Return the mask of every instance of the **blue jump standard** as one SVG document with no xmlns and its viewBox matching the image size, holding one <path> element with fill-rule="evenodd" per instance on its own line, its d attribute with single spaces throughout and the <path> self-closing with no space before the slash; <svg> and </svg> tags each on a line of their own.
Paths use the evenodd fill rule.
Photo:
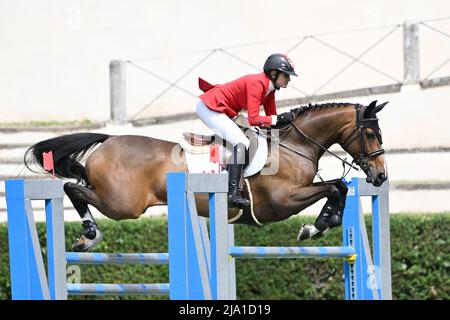
<svg viewBox="0 0 450 320">
<path fill-rule="evenodd" d="M 344 258 L 344 276 L 345 298 L 352 300 L 391 299 L 391 288 L 389 220 L 388 199 L 389 185 L 387 181 L 380 187 L 375 187 L 366 183 L 362 178 L 354 178 L 346 183 L 348 188 L 347 199 L 342 226 L 343 246 L 329 247 L 257 247 L 235 246 L 233 225 L 228 223 L 227 192 L 227 174 L 194 174 L 177 172 L 167 174 L 169 234 L 169 253 L 171 261 L 177 268 L 169 268 L 170 276 L 170 298 L 181 300 L 201 299 L 225 300 L 236 299 L 235 258 L 254 258 L 258 259 L 273 258 Z M 370 247 L 359 196 L 372 196 L 372 227 L 373 251 Z M 204 218 L 198 216 L 194 194 L 209 194 L 209 232 Z"/>
<path fill-rule="evenodd" d="M 343 235 L 343 246 L 327 247 L 252 247 L 235 245 L 233 226 L 227 222 L 227 184 L 228 178 L 226 174 L 199 174 L 169 173 L 167 177 L 168 203 L 169 253 L 81 253 L 65 251 L 63 204 L 64 193 L 62 180 L 8 180 L 5 187 L 8 212 L 8 228 L 12 299 L 55 299 L 64 300 L 69 295 L 169 295 L 171 299 L 236 299 L 235 258 L 277 258 L 344 258 L 345 299 L 391 299 L 391 285 L 388 182 L 377 188 L 369 185 L 360 178 L 354 178 L 346 184 L 349 188 L 342 227 Z M 89 264 L 93 265 L 124 264 L 156 265 L 169 264 L 170 283 L 136 284 L 67 283 L 67 268 L 68 264 Z M 47 269 L 44 264 L 40 244 L 32 211 L 31 200 L 45 200 L 47 238 Z M 359 196 L 372 196 L 372 229 L 373 251 L 369 243 Z M 198 217 L 194 195 L 200 193 L 209 195 L 210 232 L 204 218 Z"/>
</svg>

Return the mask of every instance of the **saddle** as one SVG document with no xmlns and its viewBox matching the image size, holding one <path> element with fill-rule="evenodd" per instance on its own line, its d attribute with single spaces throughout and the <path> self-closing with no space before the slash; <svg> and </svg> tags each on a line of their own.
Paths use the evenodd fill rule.
<svg viewBox="0 0 450 320">
<path fill-rule="evenodd" d="M 208 172 L 208 164 L 210 171 L 213 167 L 211 161 L 211 150 L 216 147 L 222 148 L 222 152 L 218 153 L 222 156 L 219 162 L 219 166 L 226 170 L 225 165 L 232 155 L 232 145 L 226 143 L 223 139 L 216 135 L 205 135 L 188 132 L 184 132 L 180 145 L 185 152 L 186 160 L 188 164 L 188 170 L 191 172 Z M 242 130 L 250 142 L 248 158 L 244 166 L 244 177 L 249 177 L 259 172 L 264 166 L 267 160 L 268 153 L 267 138 L 260 134 L 249 125 L 246 117 L 239 115 L 232 120 Z M 240 209 L 236 216 L 229 220 L 230 223 L 245 224 L 255 226 L 262 226 L 256 219 L 253 212 L 253 207 L 250 208 Z M 244 178 L 243 194 L 249 199 L 252 199 L 249 182 Z M 195 169 L 192 163 L 203 163 L 196 169 L 200 171 L 191 171 Z M 212 172 L 217 172 L 215 168 Z"/>
<path fill-rule="evenodd" d="M 227 153 L 226 158 L 228 161 L 232 153 L 232 145 L 228 143 L 217 135 L 205 135 L 189 132 L 184 132 L 183 135 L 184 141 L 192 147 L 188 152 L 192 150 L 193 153 L 200 153 L 202 149 L 204 152 L 209 151 L 209 147 L 219 146 L 220 145 L 227 148 Z M 232 120 L 244 133 L 250 142 L 249 152 L 248 157 L 248 162 L 244 165 L 246 166 L 253 160 L 256 154 L 258 147 L 258 135 L 256 131 L 252 130 L 250 125 L 249 125 L 246 117 L 239 115 Z"/>
</svg>

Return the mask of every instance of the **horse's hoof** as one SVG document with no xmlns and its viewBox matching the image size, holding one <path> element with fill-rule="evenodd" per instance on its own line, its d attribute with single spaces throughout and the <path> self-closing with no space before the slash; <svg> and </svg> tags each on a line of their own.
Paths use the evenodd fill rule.
<svg viewBox="0 0 450 320">
<path fill-rule="evenodd" d="M 303 224 L 298 233 L 297 238 L 297 242 L 300 242 L 309 239 L 314 239 L 319 238 L 323 236 L 323 232 L 322 232 L 313 225 L 311 224 Z"/>
<path fill-rule="evenodd" d="M 323 237 L 325 234 L 326 233 L 331 229 L 328 228 L 322 231 L 320 231 L 312 236 L 311 239 L 317 239 Z"/>
<path fill-rule="evenodd" d="M 90 239 L 83 234 L 76 242 L 72 247 L 72 250 L 76 252 L 87 252 L 92 250 L 102 239 L 102 234 L 100 230 L 96 229 L 96 231 L 95 229 L 96 235 L 94 239 Z"/>
</svg>

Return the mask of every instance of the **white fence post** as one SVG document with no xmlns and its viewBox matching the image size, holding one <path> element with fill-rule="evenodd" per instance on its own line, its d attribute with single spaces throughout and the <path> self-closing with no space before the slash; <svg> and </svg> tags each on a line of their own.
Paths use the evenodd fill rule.
<svg viewBox="0 0 450 320">
<path fill-rule="evenodd" d="M 110 105 L 111 111 L 110 115 L 111 119 L 110 119 L 113 124 L 123 124 L 127 121 L 126 98 L 126 68 L 125 61 L 119 60 L 112 60 L 110 63 Z"/>
<path fill-rule="evenodd" d="M 404 69 L 404 84 L 414 84 L 420 82 L 420 67 L 419 44 L 419 24 L 409 21 L 405 21 L 403 25 L 403 29 Z"/>
</svg>

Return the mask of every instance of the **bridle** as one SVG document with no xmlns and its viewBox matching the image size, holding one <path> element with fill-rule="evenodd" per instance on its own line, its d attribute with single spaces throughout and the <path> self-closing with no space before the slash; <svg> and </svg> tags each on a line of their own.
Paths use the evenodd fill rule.
<svg viewBox="0 0 450 320">
<path fill-rule="evenodd" d="M 356 105 L 356 127 L 350 135 L 343 143 L 342 148 L 344 149 L 347 147 L 357 139 L 359 138 L 360 148 L 360 153 L 359 157 L 355 160 L 352 161 L 357 164 L 362 170 L 366 172 L 369 168 L 369 161 L 374 158 L 385 153 L 385 151 L 383 148 L 370 152 L 369 153 L 364 142 L 364 129 L 369 128 L 375 131 L 375 133 L 381 145 L 382 141 L 381 131 L 378 124 L 378 118 L 374 117 L 368 118 L 364 118 L 365 107 L 360 105 Z"/>
<path fill-rule="evenodd" d="M 386 151 L 382 148 L 369 153 L 364 142 L 364 129 L 369 128 L 373 129 L 380 143 L 382 143 L 381 131 L 378 124 L 378 118 L 374 117 L 368 118 L 364 118 L 364 113 L 367 107 L 360 105 L 355 105 L 356 113 L 356 127 L 347 139 L 343 143 L 342 148 L 344 149 L 349 145 L 359 138 L 360 146 L 360 154 L 356 160 L 355 159 L 350 163 L 337 155 L 308 135 L 303 132 L 295 123 L 295 117 L 290 123 L 298 135 L 303 137 L 317 146 L 324 151 L 332 155 L 340 160 L 344 167 L 344 172 L 342 178 L 346 176 L 350 170 L 350 168 L 345 174 L 345 164 L 359 171 L 359 168 L 353 165 L 353 162 L 366 172 L 369 168 L 369 161 L 374 158 L 382 154 Z M 282 141 L 277 141 L 279 145 L 311 161 L 317 169 L 314 159 L 299 151 Z"/>
</svg>

